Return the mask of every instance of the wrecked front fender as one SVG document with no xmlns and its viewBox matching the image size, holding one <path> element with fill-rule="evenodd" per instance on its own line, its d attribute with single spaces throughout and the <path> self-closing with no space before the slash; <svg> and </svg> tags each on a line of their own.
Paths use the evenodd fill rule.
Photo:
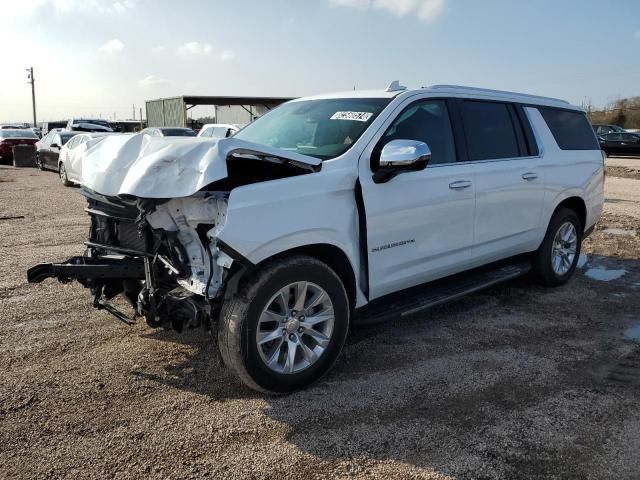
<svg viewBox="0 0 640 480">
<path fill-rule="evenodd" d="M 318 171 L 321 167 L 321 161 L 315 158 L 233 138 L 226 138 L 217 140 L 196 138 L 156 137 L 145 135 L 111 136 L 84 151 L 82 161 L 82 185 L 92 191 L 111 197 L 126 195 L 150 199 L 188 197 L 214 182 L 228 178 L 227 161 L 234 159 L 249 159 L 290 165 L 303 171 Z"/>
</svg>

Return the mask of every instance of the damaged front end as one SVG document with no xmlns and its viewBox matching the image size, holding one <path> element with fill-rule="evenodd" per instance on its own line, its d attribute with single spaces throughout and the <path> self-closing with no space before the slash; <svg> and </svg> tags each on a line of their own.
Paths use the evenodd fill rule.
<svg viewBox="0 0 640 480">
<path fill-rule="evenodd" d="M 47 278 L 55 278 L 62 282 L 76 280 L 92 292 L 94 307 L 107 311 L 129 325 L 142 315 L 150 326 L 178 330 L 210 325 L 234 276 L 241 275 L 249 263 L 217 238 L 225 224 L 230 193 L 234 188 L 251 183 L 310 173 L 320 169 L 319 162 L 298 155 L 286 154 L 233 139 L 225 139 L 218 142 L 194 140 L 171 141 L 143 136 L 124 138 L 110 137 L 86 152 L 83 161 L 83 186 L 80 193 L 87 198 L 91 226 L 84 256 L 73 257 L 64 262 L 40 264 L 28 269 L 28 282 L 38 283 Z M 133 308 L 133 315 L 127 315 L 110 301 L 121 294 Z"/>
<path fill-rule="evenodd" d="M 171 328 L 179 331 L 204 325 L 219 304 L 222 285 L 234 271 L 232 258 L 224 252 L 216 238 L 216 233 L 224 224 L 228 197 L 223 193 L 202 193 L 191 197 L 165 200 L 107 198 L 96 193 L 82 190 L 88 201 L 87 211 L 92 221 L 85 257 L 73 257 L 61 264 L 41 264 L 28 269 L 28 281 L 36 283 L 50 277 L 66 282 L 76 280 L 92 291 L 95 307 L 106 310 L 126 323 L 132 324 L 137 316 L 144 316 L 149 326 Z M 113 298 L 122 293 L 135 312 L 132 318 L 109 303 Z"/>
</svg>

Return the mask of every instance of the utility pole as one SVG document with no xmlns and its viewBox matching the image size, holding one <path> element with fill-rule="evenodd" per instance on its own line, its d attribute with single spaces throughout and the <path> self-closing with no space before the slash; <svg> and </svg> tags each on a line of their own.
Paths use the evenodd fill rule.
<svg viewBox="0 0 640 480">
<path fill-rule="evenodd" d="M 136 116 L 135 108 L 135 104 L 133 104 L 132 109 L 132 115 L 133 115 L 132 119 L 135 120 Z"/>
<path fill-rule="evenodd" d="M 33 127 L 35 128 L 37 127 L 36 112 L 35 88 L 35 81 L 33 73 L 33 67 L 29 67 L 31 68 L 26 69 L 28 73 L 28 81 L 31 85 L 32 93 L 32 100 L 33 120 Z"/>
</svg>

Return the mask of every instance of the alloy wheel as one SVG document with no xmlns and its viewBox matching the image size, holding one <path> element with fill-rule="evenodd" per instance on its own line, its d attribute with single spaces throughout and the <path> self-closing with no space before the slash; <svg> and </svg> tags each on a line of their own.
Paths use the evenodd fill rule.
<svg viewBox="0 0 640 480">
<path fill-rule="evenodd" d="M 570 222 L 565 222 L 559 228 L 554 238 L 552 246 L 552 266 L 555 273 L 560 276 L 565 275 L 570 269 L 573 264 L 577 251 L 577 233 L 574 224 Z"/>
<path fill-rule="evenodd" d="M 319 286 L 311 282 L 299 281 L 288 285 L 279 290 L 267 303 L 262 312 L 258 321 L 256 336 L 258 351 L 262 360 L 268 368 L 278 373 L 287 374 L 297 373 L 313 365 L 321 358 L 330 342 L 334 327 L 335 319 L 334 307 L 328 294 Z"/>
</svg>

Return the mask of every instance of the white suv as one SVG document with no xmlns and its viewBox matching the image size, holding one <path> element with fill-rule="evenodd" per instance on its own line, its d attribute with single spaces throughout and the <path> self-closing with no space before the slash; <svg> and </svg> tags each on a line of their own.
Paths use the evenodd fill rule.
<svg viewBox="0 0 640 480">
<path fill-rule="evenodd" d="M 65 281 L 76 279 L 93 291 L 94 305 L 129 323 L 141 315 L 154 327 L 181 329 L 203 325 L 212 328 L 225 362 L 249 387 L 279 394 L 305 387 L 328 371 L 339 355 L 351 323 L 378 321 L 394 315 L 405 315 L 532 270 L 542 283 L 553 286 L 565 283 L 575 271 L 582 239 L 592 230 L 603 208 L 603 153 L 583 111 L 561 100 L 457 86 L 436 86 L 409 91 L 395 82 L 383 91 L 360 91 L 298 99 L 278 107 L 231 137 L 221 140 L 111 136 L 83 155 L 82 185 L 92 223 L 88 254 L 59 264 L 41 264 L 29 270 L 28 279 L 36 283 L 50 276 Z M 131 317 L 109 304 L 110 298 L 123 293 L 136 313 Z"/>
</svg>

